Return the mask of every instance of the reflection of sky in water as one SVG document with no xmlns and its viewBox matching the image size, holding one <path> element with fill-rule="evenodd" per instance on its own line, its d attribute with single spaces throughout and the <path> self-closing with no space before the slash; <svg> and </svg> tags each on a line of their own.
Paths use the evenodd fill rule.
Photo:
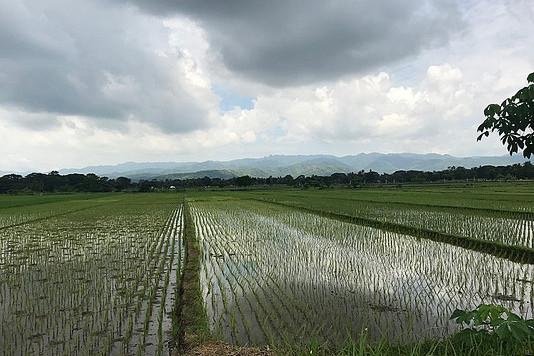
<svg viewBox="0 0 534 356">
<path fill-rule="evenodd" d="M 283 337 L 295 340 L 305 340 L 310 337 L 340 342 L 349 334 L 356 338 L 364 327 L 372 338 L 387 337 L 392 340 L 409 340 L 415 337 L 441 336 L 452 331 L 453 326 L 448 319 L 454 309 L 475 307 L 480 303 L 500 303 L 524 315 L 531 315 L 530 298 L 530 284 L 516 281 L 526 275 L 528 280 L 532 280 L 532 268 L 457 247 L 326 219 L 308 214 L 280 209 L 264 209 L 259 203 L 236 203 L 235 209 L 227 202 L 218 209 L 202 204 L 195 205 L 193 210 L 197 223 L 217 226 L 212 230 L 199 231 L 205 249 L 217 257 L 208 257 L 202 270 L 204 284 L 209 279 L 213 289 L 221 288 L 227 299 L 226 308 L 217 299 L 222 293 L 205 298 L 212 327 L 227 341 L 241 343 L 261 343 L 268 339 L 269 328 L 276 327 Z M 512 295 L 525 302 L 495 300 L 494 295 Z M 270 337 L 277 339 L 277 331 Z"/>
<path fill-rule="evenodd" d="M 381 202 L 375 202 L 351 200 L 344 200 L 340 201 L 336 198 L 318 199 L 314 201 L 307 200 L 301 201 L 299 196 L 289 195 L 293 204 L 325 210 L 343 214 L 368 218 L 375 220 L 411 226 L 438 231 L 444 233 L 500 242 L 508 245 L 534 247 L 534 221 L 532 217 L 524 216 L 518 212 L 502 212 L 486 211 L 488 215 L 472 214 L 469 210 L 459 211 L 455 208 L 424 206 L 426 207 L 400 206 L 396 204 L 388 205 Z M 510 219 L 507 215 L 515 217 Z"/>
</svg>

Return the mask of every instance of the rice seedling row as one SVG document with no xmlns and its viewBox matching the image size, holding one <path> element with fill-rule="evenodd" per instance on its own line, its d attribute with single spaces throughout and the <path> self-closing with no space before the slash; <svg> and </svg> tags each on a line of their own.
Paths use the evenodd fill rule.
<svg viewBox="0 0 534 356">
<path fill-rule="evenodd" d="M 249 343 L 251 338 L 250 333 L 251 328 L 250 323 L 255 323 L 254 329 L 260 332 L 259 337 L 265 340 L 269 339 L 265 330 L 265 324 L 270 324 L 269 330 L 278 330 L 270 318 L 263 318 L 258 315 L 258 311 L 265 313 L 274 306 L 271 305 L 265 306 L 271 302 L 264 296 L 268 293 L 263 287 L 261 291 L 256 291 L 253 283 L 258 279 L 243 278 L 239 270 L 236 273 L 236 266 L 228 263 L 225 266 L 220 260 L 225 256 L 230 256 L 236 252 L 227 251 L 227 246 L 223 243 L 212 243 L 203 241 L 204 247 L 210 250 L 210 254 L 217 257 L 215 261 L 209 265 L 220 284 L 223 280 L 230 287 L 231 304 L 235 305 L 241 318 L 237 320 L 244 323 L 236 327 L 236 321 L 231 314 L 227 314 L 212 318 L 215 323 L 218 319 L 220 325 L 223 318 L 227 320 L 231 318 L 231 338 L 234 340 L 244 339 Z M 220 231 L 218 226 L 206 224 L 211 233 L 215 232 L 214 230 Z M 252 291 L 254 302 L 244 292 L 248 289 Z M 245 314 L 251 315 L 253 318 L 249 321 L 243 319 Z M 212 303 L 217 292 L 215 291 L 212 296 Z M 224 289 L 218 289 L 224 295 Z M 218 309 L 212 306 L 213 311 Z M 256 303 L 256 308 L 251 304 Z M 209 291 L 211 284 L 207 286 Z M 223 299 L 223 303 L 225 303 L 227 299 Z M 274 312 L 279 314 L 275 308 Z M 238 287 L 233 288 L 234 284 Z M 207 292 L 206 297 L 208 296 L 209 292 Z M 209 258 L 209 262 L 213 262 Z M 205 275 L 207 271 L 203 271 Z M 222 298 L 226 298 L 225 294 Z"/>
<path fill-rule="evenodd" d="M 0 230 L 15 227 L 25 223 L 36 222 L 46 219 L 90 209 L 113 201 L 117 201 L 117 198 L 105 197 L 98 197 L 79 199 L 54 200 L 50 201 L 45 200 L 34 204 L 27 203 L 20 205 L 8 205 L 0 208 Z"/>
<path fill-rule="evenodd" d="M 501 186 L 493 183 L 488 186 L 465 186 L 457 185 L 443 188 L 430 186 L 384 189 L 385 188 L 347 189 L 303 190 L 271 191 L 255 192 L 254 195 L 269 197 L 275 196 L 279 198 L 286 198 L 290 199 L 306 197 L 317 202 L 325 200 L 335 200 L 342 204 L 349 200 L 355 202 L 370 202 L 390 204 L 400 204 L 430 207 L 453 208 L 470 208 L 476 210 L 489 210 L 507 212 L 534 213 L 534 196 L 532 182 L 524 182 L 524 184 L 508 184 Z"/>
<path fill-rule="evenodd" d="M 192 202 L 191 209 L 203 251 L 201 278 L 205 306 L 213 333 L 226 341 L 243 344 L 282 343 L 304 343 L 312 339 L 338 344 L 348 337 L 357 337 L 365 328 L 372 339 L 384 338 L 399 341 L 447 335 L 456 329 L 447 319 L 455 308 L 471 308 L 482 302 L 495 302 L 503 304 L 527 317 L 532 315 L 532 298 L 533 270 L 531 265 L 521 264 L 474 251 L 363 226 L 345 223 L 293 210 L 251 201 L 228 201 L 224 202 Z"/>
<path fill-rule="evenodd" d="M 247 333 L 240 337 L 231 334 L 233 340 L 237 339 L 251 343 L 250 330 L 257 332 L 251 339 L 268 342 L 285 337 L 279 334 L 279 330 L 288 329 L 298 329 L 300 325 L 309 321 L 305 309 L 299 307 L 294 299 L 292 307 L 288 307 L 286 300 L 292 299 L 271 277 L 258 270 L 254 264 L 244 264 L 229 258 L 245 250 L 247 246 L 242 246 L 243 241 L 235 240 L 230 236 L 225 237 L 233 242 L 230 249 L 226 239 L 218 239 L 213 241 L 201 239 L 205 251 L 210 251 L 209 256 L 204 255 L 205 267 L 203 271 L 205 275 L 214 275 L 219 284 L 222 279 L 231 286 L 234 280 L 239 286 L 241 291 L 249 290 L 252 294 L 251 296 L 244 295 L 242 301 L 244 306 L 235 305 L 243 316 L 241 309 L 248 310 L 248 314 L 252 316 L 251 322 L 255 326 L 244 329 Z M 222 226 L 209 221 L 203 215 L 199 213 L 199 229 L 197 233 L 200 237 L 209 234 L 223 235 L 227 233 Z M 213 305 L 217 291 L 211 294 L 211 306 L 207 302 L 207 307 L 216 312 L 218 310 Z M 209 289 L 219 290 L 217 285 L 213 286 L 210 281 L 208 285 L 205 300 L 209 301 Z M 222 330 L 221 317 L 228 318 L 232 317 L 224 314 L 219 318 L 218 330 Z M 220 292 L 224 299 L 224 288 Z M 214 316 L 215 325 L 218 318 Z M 214 260 L 216 268 L 213 268 Z M 284 325 L 276 325 L 280 322 Z M 205 270 L 212 267 L 210 271 Z M 225 312 L 229 313 L 226 307 Z"/>
<path fill-rule="evenodd" d="M 130 199 L 126 202 L 107 203 L 101 206 L 0 231 L 0 349 L 7 355 L 31 354 L 60 355 L 115 354 L 119 355 L 140 354 L 161 355 L 169 352 L 171 337 L 172 312 L 176 302 L 182 256 L 181 239 L 183 220 L 182 208 L 171 201 L 156 202 L 146 198 Z"/>
<path fill-rule="evenodd" d="M 337 214 L 345 215 L 387 223 L 434 231 L 446 234 L 491 242 L 511 246 L 530 249 L 534 248 L 534 219 L 531 214 L 504 212 L 500 214 L 482 215 L 460 208 L 449 208 L 445 210 L 438 208 L 390 205 L 382 203 L 377 203 L 353 201 L 342 203 L 338 200 L 326 199 L 322 200 L 310 199 L 305 196 L 287 199 L 273 195 L 261 197 L 262 200 Z"/>
</svg>

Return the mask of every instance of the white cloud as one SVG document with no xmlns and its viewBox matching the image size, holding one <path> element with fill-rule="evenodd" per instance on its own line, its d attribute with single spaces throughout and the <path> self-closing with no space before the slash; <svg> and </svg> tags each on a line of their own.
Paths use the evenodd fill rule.
<svg viewBox="0 0 534 356">
<path fill-rule="evenodd" d="M 93 39 L 83 38 L 92 44 L 86 48 L 76 40 L 76 35 L 91 30 L 90 21 L 76 22 L 76 15 L 71 19 L 57 15 L 65 24 L 33 15 L 44 7 L 25 8 L 22 1 L 12 8 L 18 13 L 2 25 L 13 32 L 27 35 L 22 43 L 8 42 L 0 35 L 0 64 L 9 63 L 0 70 L 0 84 L 9 84 L 17 68 L 33 68 L 33 62 L 17 63 L 13 56 L 30 52 L 36 57 L 56 56 L 42 70 L 52 69 L 48 76 L 29 81 L 36 90 L 4 86 L 4 93 L 17 91 L 17 100 L 0 102 L 0 171 L 13 170 L 50 169 L 129 161 L 156 161 L 222 159 L 273 154 L 308 153 L 350 154 L 365 151 L 400 152 L 436 152 L 462 155 L 507 153 L 494 136 L 480 144 L 476 142 L 476 128 L 483 118 L 482 111 L 487 104 L 501 100 L 526 84 L 526 75 L 534 70 L 534 22 L 525 16 L 534 6 L 532 2 L 503 2 L 477 1 L 463 9 L 469 25 L 446 46 L 425 51 L 417 56 L 363 75 L 344 75 L 336 79 L 285 88 L 273 88 L 234 74 L 219 57 L 201 24 L 181 16 L 162 19 L 119 6 L 104 10 L 81 0 L 101 24 L 122 29 L 100 43 Z M 73 100 L 86 99 L 79 110 L 54 110 L 51 102 L 25 105 L 47 91 L 41 80 L 54 79 L 57 74 L 67 86 L 55 99 Z M 254 98 L 252 109 L 235 109 L 221 113 L 213 86 L 221 82 L 239 94 Z M 100 57 L 97 51 L 113 49 L 116 44 L 118 53 Z M 85 53 L 92 55 L 85 63 L 80 56 Z M 142 53 L 141 58 L 126 58 L 133 53 Z M 67 90 L 83 94 L 74 98 Z M 124 65 L 116 63 L 121 58 L 125 59 Z"/>
<path fill-rule="evenodd" d="M 105 128 L 112 121 L 114 126 L 131 121 L 143 122 L 163 131 L 177 133 L 190 131 L 209 126 L 212 111 L 218 107 L 218 98 L 210 91 L 210 82 L 196 62 L 204 61 L 198 48 L 202 48 L 202 35 L 191 21 L 181 18 L 174 19 L 172 25 L 160 18 L 147 15 L 131 8 L 87 0 L 77 0 L 75 10 L 70 2 L 63 0 L 44 0 L 37 3 L 22 0 L 14 4 L 10 1 L 0 0 L 0 103 L 3 107 L 36 114 L 82 116 L 101 123 Z M 189 38 L 177 47 L 176 38 Z M 29 125 L 30 130 L 44 125 Z M 27 120 L 19 120 L 19 124 L 24 125 Z"/>
</svg>

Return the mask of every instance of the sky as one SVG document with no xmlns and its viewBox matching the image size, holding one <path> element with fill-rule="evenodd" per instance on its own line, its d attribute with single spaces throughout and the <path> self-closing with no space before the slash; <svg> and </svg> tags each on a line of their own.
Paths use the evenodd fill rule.
<svg viewBox="0 0 534 356">
<path fill-rule="evenodd" d="M 0 172 L 56 169 L 133 161 L 183 161 L 222 160 L 278 154 L 356 154 L 362 152 L 385 152 L 444 153 L 461 156 L 507 154 L 495 135 L 477 144 L 476 127 L 482 122 L 485 105 L 501 101 L 526 85 L 526 77 L 534 68 L 534 0 L 194 0 L 0 0 Z"/>
</svg>

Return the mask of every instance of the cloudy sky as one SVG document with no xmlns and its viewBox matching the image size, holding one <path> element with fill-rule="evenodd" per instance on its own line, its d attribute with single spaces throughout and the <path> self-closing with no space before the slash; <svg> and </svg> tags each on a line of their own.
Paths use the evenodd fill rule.
<svg viewBox="0 0 534 356">
<path fill-rule="evenodd" d="M 217 0 L 0 0 L 0 171 L 64 168 L 132 161 L 176 161 L 257 157 L 272 154 L 352 154 L 362 152 L 433 152 L 460 155 L 506 154 L 496 137 L 476 143 L 476 128 L 483 118 L 482 111 L 487 104 L 501 100 L 526 84 L 526 75 L 534 70 L 534 1 L 526 0 Z"/>
</svg>

